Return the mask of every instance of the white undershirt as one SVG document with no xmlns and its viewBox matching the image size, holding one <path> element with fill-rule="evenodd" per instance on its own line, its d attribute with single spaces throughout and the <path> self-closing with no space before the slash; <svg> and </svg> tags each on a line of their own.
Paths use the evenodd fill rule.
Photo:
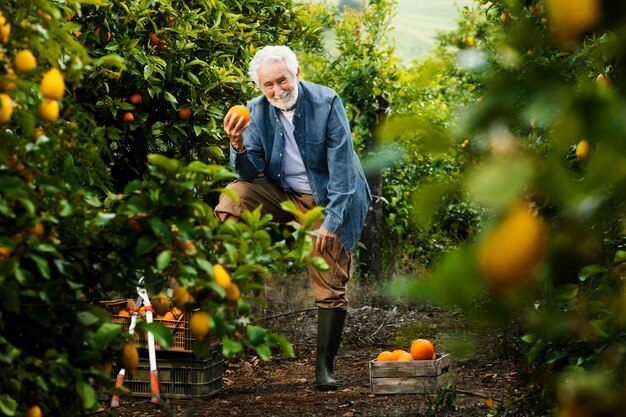
<svg viewBox="0 0 626 417">
<path fill-rule="evenodd" d="M 293 119 L 295 110 L 287 111 L 280 110 L 279 113 L 281 122 L 285 136 L 285 148 L 283 158 L 283 181 L 292 188 L 294 192 L 310 194 L 312 193 L 303 161 L 294 138 L 294 130 Z"/>
</svg>

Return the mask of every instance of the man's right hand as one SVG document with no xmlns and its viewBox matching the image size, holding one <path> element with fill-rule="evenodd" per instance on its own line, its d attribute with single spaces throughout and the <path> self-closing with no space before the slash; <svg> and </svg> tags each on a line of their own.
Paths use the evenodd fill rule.
<svg viewBox="0 0 626 417">
<path fill-rule="evenodd" d="M 244 150 L 244 142 L 243 133 L 245 129 L 250 125 L 245 123 L 245 118 L 236 114 L 232 113 L 228 113 L 224 119 L 224 129 L 230 140 L 231 144 L 236 151 L 240 152 Z"/>
</svg>

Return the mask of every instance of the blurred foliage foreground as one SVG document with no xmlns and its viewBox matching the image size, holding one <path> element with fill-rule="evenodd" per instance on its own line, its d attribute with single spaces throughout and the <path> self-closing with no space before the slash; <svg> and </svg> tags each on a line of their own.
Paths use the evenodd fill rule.
<svg viewBox="0 0 626 417">
<path fill-rule="evenodd" d="M 211 208 L 223 185 L 235 176 L 223 167 L 225 145 L 221 132 L 222 118 L 231 105 L 244 102 L 252 95 L 252 85 L 241 82 L 248 60 L 259 44 L 314 42 L 317 26 L 303 8 L 288 0 L 264 1 L 86 1 L 8 0 L 0 3 L 0 387 L 0 415 L 29 415 L 78 416 L 97 406 L 95 384 L 111 391 L 111 362 L 123 352 L 129 352 L 128 366 L 136 366 L 134 342 L 121 325 L 113 323 L 98 301 L 116 297 L 136 299 L 138 279 L 144 278 L 149 294 L 175 295 L 170 301 L 188 313 L 197 312 L 195 353 L 200 356 L 210 348 L 206 332 L 222 339 L 227 358 L 247 347 L 268 360 L 278 347 L 291 356 L 293 349 L 285 338 L 253 324 L 252 305 L 262 302 L 263 275 L 308 263 L 310 225 L 321 217 L 319 210 L 303 215 L 286 205 L 301 220 L 279 230 L 256 210 L 240 222 L 218 223 Z M 159 322 L 148 325 L 140 318 L 139 327 L 151 330 L 162 347 L 172 344 L 171 332 Z"/>
<path fill-rule="evenodd" d="M 474 9 L 466 11 L 457 31 L 448 35 L 438 54 L 453 57 L 458 73 L 480 85 L 479 99 L 459 111 L 443 138 L 466 161 L 461 181 L 450 186 L 461 190 L 487 211 L 477 235 L 441 258 L 430 271 L 412 279 L 398 280 L 389 291 L 398 296 L 413 296 L 463 308 L 470 318 L 502 328 L 521 320 L 526 332 L 522 340 L 528 344 L 528 359 L 533 373 L 528 387 L 538 387 L 537 403 L 525 402 L 515 415 L 616 416 L 626 415 L 626 317 L 624 200 L 626 187 L 626 76 L 624 65 L 626 37 L 626 8 L 618 1 L 581 0 L 499 1 L 478 3 Z M 440 200 L 441 191 L 424 189 L 419 197 L 425 210 Z"/>
</svg>

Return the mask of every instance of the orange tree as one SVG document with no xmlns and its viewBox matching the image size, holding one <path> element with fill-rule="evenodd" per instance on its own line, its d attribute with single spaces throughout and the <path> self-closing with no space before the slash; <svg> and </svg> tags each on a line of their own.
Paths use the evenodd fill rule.
<svg viewBox="0 0 626 417">
<path fill-rule="evenodd" d="M 240 223 L 218 223 L 212 215 L 211 201 L 224 183 L 234 176 L 221 166 L 226 142 L 221 139 L 221 121 L 226 108 L 251 96 L 251 86 L 242 81 L 246 60 L 261 44 L 304 41 L 314 46 L 315 24 L 290 1 L 258 2 L 145 2 L 11 1 L 0 4 L 0 295 L 0 385 L 0 415 L 23 415 L 29 406 L 38 405 L 46 415 L 77 416 L 96 406 L 95 380 L 111 388 L 107 365 L 117 356 L 128 336 L 96 302 L 114 296 L 135 297 L 135 287 L 142 276 L 153 293 L 180 285 L 192 295 L 183 307 L 208 311 L 212 334 L 224 339 L 224 352 L 228 357 L 247 346 L 267 360 L 276 345 L 291 355 L 291 345 L 282 337 L 250 324 L 253 303 L 263 301 L 255 297 L 262 275 L 304 263 L 311 245 L 306 231 L 321 214 L 315 211 L 302 218 L 302 225 L 276 232 L 258 212 L 251 213 Z M 228 273 L 242 296 L 217 284 L 214 264 Z M 157 323 L 151 327 L 163 347 L 171 343 L 168 329 Z M 199 356 L 208 348 L 205 340 L 193 346 Z M 283 19 L 286 10 L 294 18 Z"/>
<path fill-rule="evenodd" d="M 455 120 L 456 128 L 446 135 L 453 148 L 465 143 L 463 153 L 468 162 L 460 186 L 488 212 L 479 234 L 442 258 L 426 275 L 391 290 L 397 294 L 412 294 L 463 308 L 475 319 L 498 326 L 506 325 L 514 318 L 521 318 L 526 332 L 522 339 L 528 343 L 527 357 L 534 373 L 529 385 L 537 388 L 536 394 L 500 407 L 506 409 L 516 407 L 515 415 L 623 415 L 625 363 L 623 354 L 626 337 L 624 329 L 623 239 L 624 161 L 624 48 L 624 9 L 616 2 L 584 1 L 500 1 L 478 4 L 475 12 L 483 17 L 477 25 L 461 27 L 458 34 L 446 47 L 461 71 L 477 80 L 484 90 L 477 101 Z"/>
</svg>

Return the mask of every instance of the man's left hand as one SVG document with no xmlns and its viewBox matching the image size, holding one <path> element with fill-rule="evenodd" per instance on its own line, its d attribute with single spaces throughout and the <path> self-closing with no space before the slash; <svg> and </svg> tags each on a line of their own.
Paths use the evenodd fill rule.
<svg viewBox="0 0 626 417">
<path fill-rule="evenodd" d="M 316 238 L 315 247 L 317 252 L 321 255 L 327 252 L 330 253 L 336 245 L 340 245 L 337 235 L 333 233 L 324 227 L 320 227 Z"/>
</svg>

